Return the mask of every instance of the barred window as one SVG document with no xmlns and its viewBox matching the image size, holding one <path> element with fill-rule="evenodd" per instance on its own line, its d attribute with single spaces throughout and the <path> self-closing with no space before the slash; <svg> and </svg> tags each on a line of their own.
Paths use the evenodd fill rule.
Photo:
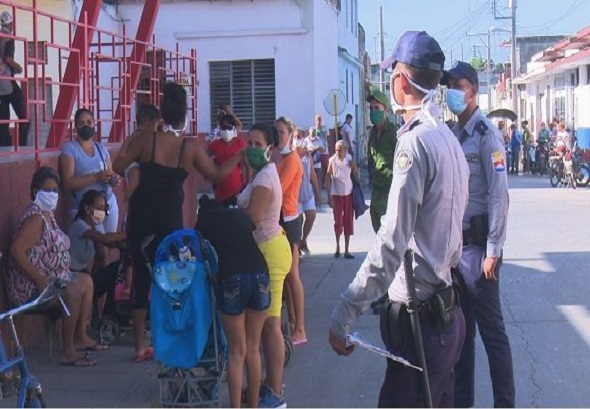
<svg viewBox="0 0 590 409">
<path fill-rule="evenodd" d="M 246 130 L 256 123 L 273 124 L 276 116 L 275 61 L 271 59 L 259 59 L 257 60 L 244 60 L 213 62 L 209 62 L 210 77 L 211 124 L 215 124 L 218 106 L 222 104 L 230 104 L 234 112 L 242 122 Z"/>
</svg>

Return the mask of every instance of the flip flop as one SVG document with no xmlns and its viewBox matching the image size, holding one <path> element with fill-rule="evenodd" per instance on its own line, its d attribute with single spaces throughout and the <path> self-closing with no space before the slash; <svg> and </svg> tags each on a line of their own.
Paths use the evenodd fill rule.
<svg viewBox="0 0 590 409">
<path fill-rule="evenodd" d="M 135 356 L 132 360 L 133 363 L 139 363 L 150 360 L 154 358 L 154 351 L 152 347 L 148 347 L 142 354 L 138 355 Z"/>
<path fill-rule="evenodd" d="M 98 352 L 105 351 L 109 349 L 109 346 L 100 343 L 96 343 L 96 344 L 79 349 L 76 350 L 79 352 Z"/>
<path fill-rule="evenodd" d="M 308 342 L 307 338 L 301 338 L 303 339 L 296 340 L 292 340 L 292 345 L 295 346 L 303 345 L 307 343 Z"/>
<path fill-rule="evenodd" d="M 355 258 L 354 255 L 353 255 L 349 253 L 345 253 L 344 256 L 344 258 L 349 259 L 353 259 Z"/>
<path fill-rule="evenodd" d="M 72 361 L 62 361 L 61 360 L 60 365 L 64 366 L 73 367 L 93 367 L 97 365 L 97 361 L 91 358 L 87 355 L 78 358 Z"/>
</svg>

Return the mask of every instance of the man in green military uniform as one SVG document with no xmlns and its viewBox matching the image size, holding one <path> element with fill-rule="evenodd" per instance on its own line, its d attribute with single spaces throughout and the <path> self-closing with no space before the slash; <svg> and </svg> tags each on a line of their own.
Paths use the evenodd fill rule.
<svg viewBox="0 0 590 409">
<path fill-rule="evenodd" d="M 387 200 L 393 176 L 393 164 L 395 149 L 397 142 L 397 133 L 398 127 L 388 120 L 387 114 L 391 109 L 389 98 L 383 93 L 376 90 L 366 99 L 369 104 L 370 114 L 370 120 L 374 127 L 371 128 L 368 147 L 368 154 L 370 162 L 371 186 L 372 189 L 370 211 L 371 219 L 375 234 L 381 226 L 381 217 L 385 215 L 387 207 Z"/>
</svg>

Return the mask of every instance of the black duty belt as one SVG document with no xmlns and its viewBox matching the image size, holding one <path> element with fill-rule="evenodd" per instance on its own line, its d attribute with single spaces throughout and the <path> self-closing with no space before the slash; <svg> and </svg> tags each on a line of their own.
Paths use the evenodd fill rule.
<svg viewBox="0 0 590 409">
<path fill-rule="evenodd" d="M 469 229 L 467 230 L 463 230 L 462 235 L 463 233 L 463 246 L 471 245 L 476 243 L 470 230 Z"/>
</svg>

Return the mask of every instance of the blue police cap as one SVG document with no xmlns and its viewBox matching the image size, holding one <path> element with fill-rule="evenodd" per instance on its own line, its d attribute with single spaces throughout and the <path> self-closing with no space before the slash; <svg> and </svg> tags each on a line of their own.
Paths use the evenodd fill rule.
<svg viewBox="0 0 590 409">
<path fill-rule="evenodd" d="M 441 85 L 448 85 L 448 81 L 451 79 L 458 79 L 456 80 L 464 79 L 468 80 L 472 85 L 478 85 L 478 75 L 476 70 L 468 63 L 461 61 L 457 61 L 450 70 L 444 71 L 443 76 L 441 80 Z"/>
<path fill-rule="evenodd" d="M 406 31 L 399 39 L 390 57 L 383 61 L 380 65 L 381 69 L 384 70 L 389 68 L 400 62 L 419 69 L 428 69 L 442 72 L 444 67 L 445 56 L 438 42 L 424 31 Z"/>
</svg>

